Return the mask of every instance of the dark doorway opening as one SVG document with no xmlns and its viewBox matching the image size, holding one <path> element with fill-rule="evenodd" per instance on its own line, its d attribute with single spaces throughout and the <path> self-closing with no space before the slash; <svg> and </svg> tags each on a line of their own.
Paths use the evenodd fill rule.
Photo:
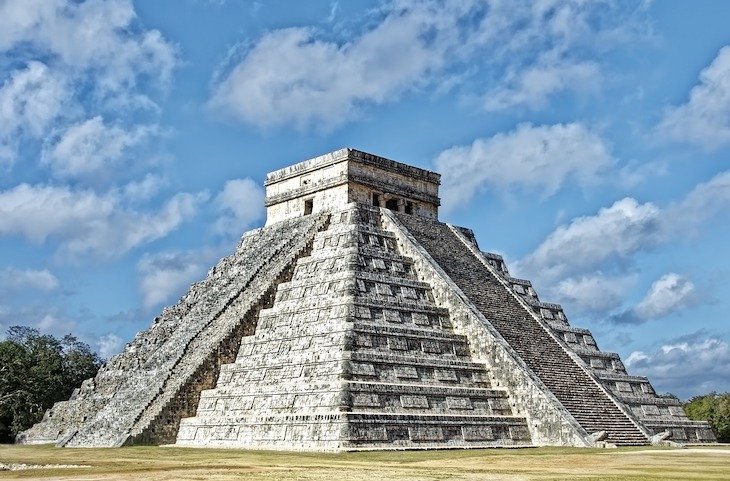
<svg viewBox="0 0 730 481">
<path fill-rule="evenodd" d="M 380 207 L 380 195 L 376 193 L 373 193 L 372 196 L 372 205 L 376 207 Z"/>
<path fill-rule="evenodd" d="M 396 199 L 388 199 L 386 202 L 385 206 L 386 208 L 394 211 L 398 211 L 398 200 Z"/>
<path fill-rule="evenodd" d="M 304 203 L 304 215 L 308 215 L 312 214 L 313 210 L 313 199 L 306 199 Z"/>
</svg>

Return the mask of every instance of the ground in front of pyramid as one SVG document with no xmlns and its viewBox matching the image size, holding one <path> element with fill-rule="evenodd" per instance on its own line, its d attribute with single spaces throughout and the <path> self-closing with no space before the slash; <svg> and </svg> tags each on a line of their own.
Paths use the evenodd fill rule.
<svg viewBox="0 0 730 481">
<path fill-rule="evenodd" d="M 109 447 L 138 444 L 335 451 L 369 449 L 507 447 L 544 445 L 595 446 L 714 442 L 708 423 L 688 420 L 678 400 L 657 395 L 646 377 L 629 375 L 617 354 L 600 350 L 590 331 L 570 325 L 560 305 L 541 301 L 529 281 L 511 277 L 500 255 L 481 252 L 471 230 L 439 222 L 438 174 L 352 149 L 342 149 L 268 174 L 266 181 L 267 226 L 245 234 L 234 254 L 223 259 L 174 306 L 168 308 L 66 401 L 55 404 L 38 424 L 18 436 L 18 443 Z"/>
</svg>

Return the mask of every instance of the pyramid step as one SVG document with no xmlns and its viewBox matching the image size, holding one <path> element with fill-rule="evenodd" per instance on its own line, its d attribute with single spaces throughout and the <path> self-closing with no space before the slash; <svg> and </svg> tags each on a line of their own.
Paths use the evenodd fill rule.
<svg viewBox="0 0 730 481">
<path fill-rule="evenodd" d="M 487 366 L 471 361 L 465 336 L 453 333 L 448 310 L 434 305 L 429 284 L 409 277 L 391 264 L 397 262 L 410 269 L 413 262 L 398 255 L 393 234 L 352 235 L 341 225 L 335 235 L 319 235 L 312 255 L 295 268 L 293 279 L 279 290 L 274 306 L 260 318 L 256 335 L 243 345 L 235 364 L 224 366 L 216 388 L 202 395 L 197 416 L 184 420 L 178 438 L 179 444 L 225 445 L 227 437 L 236 436 L 236 445 L 297 447 L 295 439 L 286 439 L 290 430 L 298 432 L 297 439 L 317 436 L 323 443 L 333 423 L 343 422 L 351 432 L 370 429 L 374 423 L 385 433 L 376 438 L 358 435 L 342 441 L 354 448 L 417 446 L 429 444 L 464 446 L 514 444 L 529 445 L 530 438 L 524 418 L 515 417 L 505 391 L 491 388 Z M 326 283 L 334 278 L 354 280 L 355 288 L 338 289 L 325 295 L 315 288 L 316 282 Z M 285 437 L 271 442 L 255 423 L 273 423 L 270 430 Z M 288 423 L 294 418 L 296 426 L 288 426 L 283 434 L 274 426 Z M 357 263 L 353 254 L 353 240 L 359 238 Z M 423 433 L 439 431 L 440 441 Z M 319 255 L 346 251 L 343 257 Z M 296 305 L 313 307 L 297 313 Z M 362 253 L 380 249 L 372 258 Z M 339 270 L 343 259 L 347 261 L 346 270 Z M 272 419 L 260 417 L 265 411 Z"/>
<path fill-rule="evenodd" d="M 453 333 L 451 330 L 437 329 L 431 328 L 430 324 L 421 324 L 402 326 L 389 324 L 385 322 L 376 323 L 357 320 L 353 326 L 353 330 L 360 333 L 390 335 L 398 335 L 416 338 L 435 339 L 466 343 L 467 339 L 465 335 Z"/>
<path fill-rule="evenodd" d="M 425 446 L 434 443 L 448 444 L 455 447 L 459 446 L 530 445 L 529 433 L 524 418 L 509 416 L 428 415 L 402 414 L 347 413 L 351 432 L 347 443 L 353 446 L 385 443 L 410 447 Z"/>
<path fill-rule="evenodd" d="M 261 447 L 284 448 L 298 447 L 307 448 L 327 447 L 381 449 L 428 447 L 473 447 L 530 446 L 529 432 L 524 418 L 508 416 L 425 415 L 392 413 L 334 412 L 329 414 L 283 414 L 263 416 L 250 415 L 242 416 L 222 416 L 202 423 L 194 418 L 183 420 L 178 438 L 178 445 L 238 446 L 243 445 L 255 445 Z M 344 431 L 344 439 L 340 437 Z"/>
<path fill-rule="evenodd" d="M 366 392 L 389 393 L 395 394 L 406 393 L 419 393 L 427 395 L 454 396 L 466 396 L 492 398 L 497 398 L 507 400 L 508 396 L 507 390 L 502 388 L 491 388 L 471 386 L 422 384 L 413 383 L 378 382 L 358 381 L 347 381 L 348 390 L 351 392 L 361 391 Z"/>
<path fill-rule="evenodd" d="M 431 357 L 424 357 L 420 355 L 393 354 L 384 352 L 372 351 L 374 352 L 362 352 L 356 351 L 350 353 L 350 360 L 354 362 L 368 362 L 381 364 L 400 365 L 412 365 L 422 367 L 467 370 L 469 371 L 486 372 L 487 370 L 484 364 L 463 360 L 445 358 L 437 356 Z"/>
<path fill-rule="evenodd" d="M 431 385 L 416 384 L 370 383 L 350 383 L 347 388 L 353 410 L 373 412 L 402 412 L 430 414 L 456 413 L 474 415 L 511 415 L 512 411 L 505 391 L 495 390 L 486 388 L 462 387 L 443 387 Z"/>
</svg>

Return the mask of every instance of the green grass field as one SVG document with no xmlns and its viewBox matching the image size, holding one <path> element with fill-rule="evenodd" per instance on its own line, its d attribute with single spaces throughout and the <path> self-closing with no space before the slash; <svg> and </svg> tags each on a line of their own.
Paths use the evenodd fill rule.
<svg viewBox="0 0 730 481">
<path fill-rule="evenodd" d="M 2 445 L 0 449 L 0 463 L 7 464 L 43 465 L 47 467 L 12 471 L 0 471 L 0 479 L 106 480 L 352 480 L 585 480 L 730 480 L 730 446 L 710 446 L 681 449 L 657 448 L 591 449 L 567 448 L 364 452 L 335 454 L 199 449 L 164 447 L 135 447 L 115 449 L 60 449 L 48 446 L 22 446 Z M 78 467 L 52 467 L 48 465 L 82 465 Z"/>
</svg>

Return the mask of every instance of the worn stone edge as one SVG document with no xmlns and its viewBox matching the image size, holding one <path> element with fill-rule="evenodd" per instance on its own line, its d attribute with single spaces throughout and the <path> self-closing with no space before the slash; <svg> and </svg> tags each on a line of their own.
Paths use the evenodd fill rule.
<svg viewBox="0 0 730 481">
<path fill-rule="evenodd" d="M 464 323 L 463 316 L 458 316 L 458 310 L 466 311 L 467 322 L 481 331 L 478 335 L 486 335 L 493 344 L 501 348 L 506 358 L 518 366 L 508 371 L 525 376 L 525 386 L 532 390 L 531 397 L 536 400 L 542 398 L 542 407 L 553 411 L 557 418 L 555 422 L 560 423 L 560 435 L 545 435 L 533 423 L 538 420 L 544 420 L 544 413 L 538 414 L 535 409 L 519 399 L 515 392 L 518 386 L 501 375 L 499 381 L 509 388 L 509 394 L 519 411 L 528 415 L 528 426 L 534 445 L 572 445 L 591 447 L 595 445 L 589 434 L 561 404 L 553 394 L 531 370 L 459 288 L 397 218 L 386 209 L 381 208 L 384 224 L 389 224 L 405 254 L 413 258 L 415 264 L 422 264 L 423 268 L 432 271 L 434 280 L 440 282 L 441 286 L 432 281 L 434 297 L 440 297 L 443 304 L 454 310 L 452 322 Z M 484 359 L 484 355 L 474 348 L 474 335 L 468 337 L 474 359 Z M 486 362 L 495 377 L 501 373 L 492 362 Z M 460 303 L 462 308 L 456 307 L 455 303 Z"/>
<path fill-rule="evenodd" d="M 506 282 L 494 269 L 486 259 L 482 252 L 474 247 L 461 233 L 458 229 L 451 225 L 447 224 L 452 231 L 462 242 L 480 261 L 494 276 L 511 296 L 517 300 L 520 304 L 548 334 L 576 363 L 589 377 L 593 382 L 636 427 L 648 440 L 652 440 L 652 435 L 626 406 L 613 395 L 600 381 L 595 374 L 585 363 L 580 356 L 567 346 L 563 340 L 558 337 L 555 333 L 529 306 L 526 301 L 519 296 L 510 288 Z"/>
</svg>

